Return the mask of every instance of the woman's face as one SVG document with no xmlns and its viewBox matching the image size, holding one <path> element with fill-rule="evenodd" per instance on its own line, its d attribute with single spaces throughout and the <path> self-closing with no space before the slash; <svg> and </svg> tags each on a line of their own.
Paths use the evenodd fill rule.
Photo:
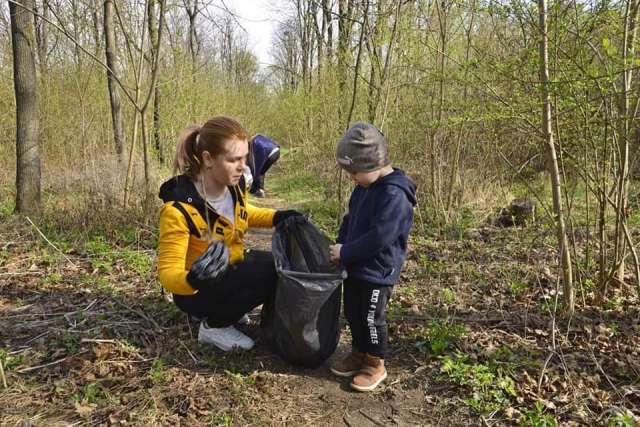
<svg viewBox="0 0 640 427">
<path fill-rule="evenodd" d="M 210 163 L 211 169 L 206 170 L 206 172 L 212 180 L 220 185 L 227 186 L 235 186 L 242 176 L 246 163 L 248 152 L 248 142 L 246 139 L 242 140 L 236 139 L 230 139 L 225 144 L 227 149 L 221 154 L 210 158 Z"/>
</svg>

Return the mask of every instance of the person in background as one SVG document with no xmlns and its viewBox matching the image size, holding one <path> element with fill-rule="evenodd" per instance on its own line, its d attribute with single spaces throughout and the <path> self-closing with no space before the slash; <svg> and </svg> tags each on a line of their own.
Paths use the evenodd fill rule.
<svg viewBox="0 0 640 427">
<path fill-rule="evenodd" d="M 243 238 L 249 227 L 271 227 L 288 217 L 302 214 L 293 210 L 276 210 L 249 205 L 243 174 L 249 149 L 246 130 L 235 120 L 227 117 L 214 117 L 202 125 L 190 125 L 179 135 L 174 163 L 174 174 L 181 173 L 162 184 L 159 194 L 164 203 L 160 211 L 158 249 L 158 278 L 163 287 L 173 294 L 174 303 L 183 311 L 202 320 L 198 335 L 198 341 L 212 344 L 225 351 L 238 347 L 249 351 L 254 345 L 253 340 L 232 326 L 242 319 L 246 313 L 263 303 L 275 289 L 277 278 L 273 256 L 270 252 L 256 250 L 244 251 Z"/>
<path fill-rule="evenodd" d="M 248 161 L 254 178 L 253 183 L 250 188 L 250 194 L 263 199 L 266 195 L 264 189 L 265 179 L 265 175 L 271 166 L 277 162 L 280 156 L 280 147 L 272 140 L 263 135 L 259 134 L 252 138 L 252 161 Z"/>
<path fill-rule="evenodd" d="M 393 168 L 390 164 L 384 136 L 371 124 L 359 122 L 349 128 L 338 143 L 336 157 L 339 164 L 356 184 L 349 201 L 349 211 L 343 218 L 335 245 L 330 246 L 331 261 L 345 265 L 348 276 L 344 283 L 344 313 L 352 332 L 352 350 L 344 359 L 331 366 L 331 372 L 340 377 L 353 377 L 351 387 L 357 391 L 366 392 L 374 390 L 387 376 L 384 360 L 387 352 L 388 335 L 385 311 L 394 286 L 398 281 L 406 253 L 409 233 L 413 218 L 413 208 L 417 202 L 415 185 L 401 169 Z"/>
</svg>

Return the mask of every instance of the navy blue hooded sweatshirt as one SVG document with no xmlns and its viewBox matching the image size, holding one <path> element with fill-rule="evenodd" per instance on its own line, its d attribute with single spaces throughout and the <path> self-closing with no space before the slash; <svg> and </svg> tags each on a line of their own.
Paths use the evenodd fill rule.
<svg viewBox="0 0 640 427">
<path fill-rule="evenodd" d="M 252 140 L 251 148 L 252 150 L 253 161 L 248 162 L 250 168 L 253 176 L 256 177 L 261 174 L 261 172 L 270 154 L 274 149 L 279 147 L 274 141 L 264 135 L 258 134 Z"/>
<path fill-rule="evenodd" d="M 341 261 L 346 267 L 349 276 L 380 285 L 393 285 L 397 283 L 406 254 L 409 233 L 413 218 L 413 208 L 417 202 L 415 194 L 416 186 L 401 169 L 394 168 L 394 172 L 379 179 L 368 187 L 357 185 L 352 193 L 349 203 L 349 211 L 344 217 L 338 233 L 337 243 L 343 244 L 340 253 Z"/>
</svg>

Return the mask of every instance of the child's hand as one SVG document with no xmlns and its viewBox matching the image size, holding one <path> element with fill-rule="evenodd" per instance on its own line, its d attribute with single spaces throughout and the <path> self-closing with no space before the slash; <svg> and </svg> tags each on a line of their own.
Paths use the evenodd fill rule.
<svg viewBox="0 0 640 427">
<path fill-rule="evenodd" d="M 339 264 L 340 262 L 340 253 L 342 245 L 343 244 L 337 244 L 335 245 L 330 245 L 329 247 L 330 251 L 330 255 L 331 261 L 335 263 L 335 264 Z"/>
</svg>

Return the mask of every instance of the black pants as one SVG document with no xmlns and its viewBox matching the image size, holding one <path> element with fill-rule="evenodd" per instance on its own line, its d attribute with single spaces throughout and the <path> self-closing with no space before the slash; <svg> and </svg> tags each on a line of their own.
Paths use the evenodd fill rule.
<svg viewBox="0 0 640 427">
<path fill-rule="evenodd" d="M 231 266 L 220 281 L 212 283 L 207 287 L 196 294 L 188 296 L 174 294 L 174 301 L 181 310 L 191 315 L 202 318 L 207 318 L 207 324 L 211 327 L 218 328 L 233 325 L 245 314 L 266 301 L 275 290 L 277 278 L 273 256 L 271 252 L 252 250 L 245 254 L 244 260 Z"/>
<path fill-rule="evenodd" d="M 256 171 L 256 176 L 254 176 L 254 180 L 250 189 L 250 192 L 253 193 L 259 190 L 264 188 L 265 175 L 271 166 L 279 159 L 280 155 L 280 150 L 278 150 L 272 154 L 267 158 L 265 163 L 261 170 L 262 171 Z"/>
<path fill-rule="evenodd" d="M 386 306 L 392 293 L 393 285 L 379 285 L 349 277 L 344 282 L 343 290 L 344 296 L 344 313 L 349 323 L 352 334 L 352 345 L 358 351 L 382 358 L 386 356 L 388 341 L 388 330 L 386 320 Z"/>
</svg>

